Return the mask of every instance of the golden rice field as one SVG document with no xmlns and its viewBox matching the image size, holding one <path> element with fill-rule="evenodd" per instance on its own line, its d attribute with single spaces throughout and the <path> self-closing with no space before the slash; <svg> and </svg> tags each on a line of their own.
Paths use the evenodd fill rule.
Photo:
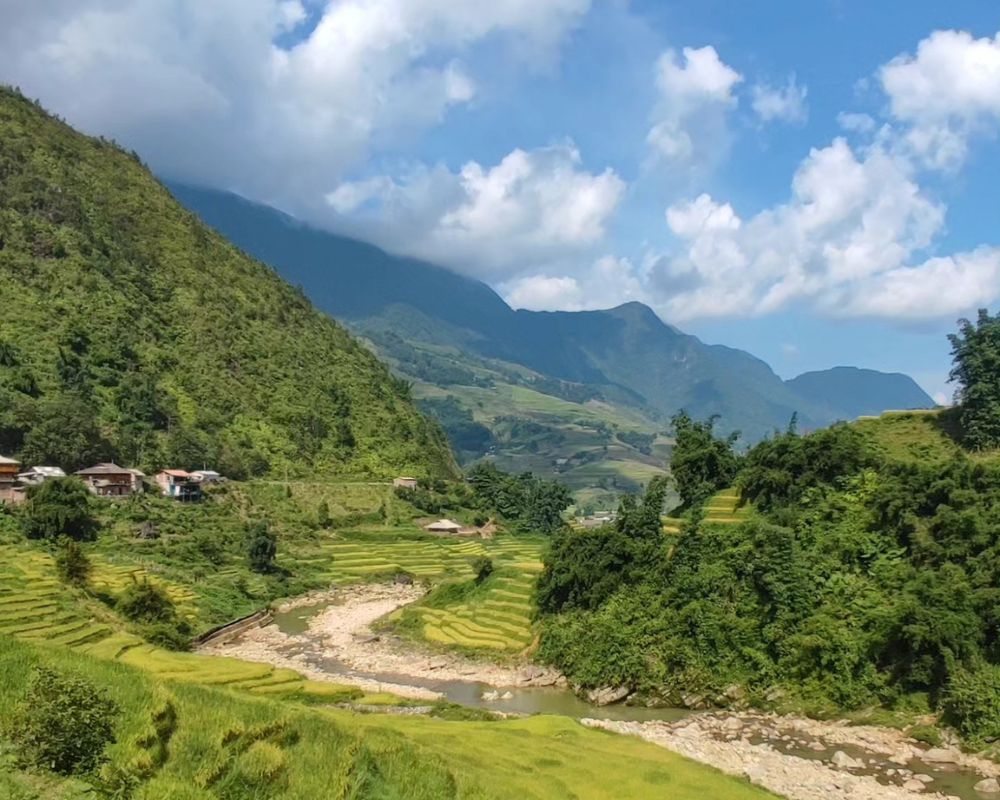
<svg viewBox="0 0 1000 800">
<path fill-rule="evenodd" d="M 232 659 L 169 651 L 147 643 L 140 637 L 122 630 L 112 615 L 95 602 L 92 607 L 72 596 L 58 580 L 52 558 L 46 553 L 7 545 L 0 547 L 0 634 L 9 634 L 24 640 L 65 646 L 78 652 L 143 668 L 160 677 L 205 685 L 228 687 L 258 694 L 311 697 L 336 700 L 358 699 L 361 693 L 349 687 L 306 680 L 294 671 Z M 97 565 L 95 569 L 95 583 L 112 591 L 124 589 L 135 573 Z M 164 587 L 181 603 L 190 602 L 193 596 L 181 587 L 168 584 Z"/>
<path fill-rule="evenodd" d="M 733 486 L 715 494 L 707 501 L 704 507 L 705 513 L 703 523 L 729 525 L 744 521 L 750 513 L 750 506 L 739 506 L 739 490 Z M 664 517 L 662 521 L 663 529 L 665 534 L 675 535 L 680 533 L 684 520 L 676 517 Z"/>
<path fill-rule="evenodd" d="M 417 579 L 435 583 L 445 580 L 470 580 L 473 576 L 472 563 L 476 558 L 485 556 L 491 558 L 497 573 L 473 600 L 438 609 L 417 605 L 409 613 L 418 615 L 421 625 L 413 627 L 427 641 L 439 645 L 513 653 L 523 651 L 532 641 L 532 595 L 537 574 L 542 569 L 541 554 L 544 541 L 538 537 L 502 536 L 491 540 L 401 536 L 389 534 L 345 536 L 322 544 L 317 552 L 298 562 L 308 564 L 332 582 L 358 581 L 405 572 Z"/>
</svg>

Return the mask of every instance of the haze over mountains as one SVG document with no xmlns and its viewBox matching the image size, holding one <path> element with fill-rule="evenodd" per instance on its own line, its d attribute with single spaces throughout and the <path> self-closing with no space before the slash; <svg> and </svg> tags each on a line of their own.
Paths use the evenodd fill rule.
<svg viewBox="0 0 1000 800">
<path fill-rule="evenodd" d="M 177 199 L 246 251 L 277 269 L 288 281 L 300 285 L 315 304 L 371 340 L 397 372 L 416 382 L 417 395 L 440 402 L 454 397 L 458 406 L 442 419 L 460 454 L 469 459 L 488 449 L 489 436 L 474 437 L 468 449 L 455 439 L 455 414 L 464 415 L 464 424 L 484 425 L 509 452 L 527 451 L 506 466 L 544 469 L 546 465 L 564 465 L 589 448 L 624 447 L 632 452 L 607 455 L 645 462 L 652 471 L 663 466 L 655 451 L 656 434 L 667 429 L 669 416 L 683 408 L 698 419 L 718 414 L 721 431 L 739 431 L 749 443 L 785 427 L 795 413 L 803 430 L 889 409 L 934 406 L 932 399 L 908 376 L 847 368 L 813 372 L 784 382 L 765 362 L 741 350 L 706 343 L 663 322 L 651 309 L 636 301 L 601 311 L 539 312 L 513 309 L 488 285 L 423 261 L 391 255 L 369 244 L 312 228 L 278 211 L 223 192 L 170 183 Z M 611 430 L 605 441 L 579 441 L 562 430 L 555 444 L 568 444 L 567 452 L 559 452 L 552 439 L 524 447 L 547 413 L 564 413 L 554 405 L 575 404 L 578 414 L 596 413 Z M 483 390 L 502 393 L 508 387 L 508 408 L 491 408 Z M 612 434 L 631 429 L 653 438 L 635 443 Z M 509 431 L 511 415 L 535 422 L 524 431 Z"/>
</svg>

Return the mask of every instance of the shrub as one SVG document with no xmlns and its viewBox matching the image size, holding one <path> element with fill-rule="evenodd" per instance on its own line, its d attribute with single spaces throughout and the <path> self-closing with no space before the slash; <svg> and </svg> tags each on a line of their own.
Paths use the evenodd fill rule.
<svg viewBox="0 0 1000 800">
<path fill-rule="evenodd" d="M 150 623 L 159 622 L 169 622 L 175 618 L 175 610 L 173 602 L 164 590 L 160 587 L 150 583 L 145 579 L 140 582 L 135 582 L 124 591 L 117 601 L 118 610 L 127 618 L 133 621 Z"/>
<path fill-rule="evenodd" d="M 79 541 L 94 540 L 98 525 L 91 513 L 91 495 L 82 482 L 74 478 L 56 478 L 29 489 L 23 516 L 23 527 L 26 537 L 33 539 L 56 539 L 63 536 Z"/>
<path fill-rule="evenodd" d="M 271 532 L 266 521 L 257 521 L 247 525 L 247 543 L 249 563 L 252 570 L 259 573 L 267 573 L 273 571 L 277 545 L 275 533 Z"/>
<path fill-rule="evenodd" d="M 66 537 L 59 539 L 59 548 L 55 557 L 56 568 L 62 580 L 68 583 L 80 586 L 86 585 L 91 571 L 91 563 L 79 543 Z"/>
<path fill-rule="evenodd" d="M 473 565 L 473 569 L 476 574 L 475 581 L 478 585 L 482 583 L 494 572 L 494 566 L 492 561 L 489 557 L 481 556 L 474 560 Z"/>
<path fill-rule="evenodd" d="M 317 511 L 317 526 L 325 529 L 330 527 L 331 521 L 330 513 L 328 504 L 325 500 L 320 502 Z"/>
<path fill-rule="evenodd" d="M 114 725 L 118 712 L 117 705 L 104 691 L 80 678 L 64 675 L 45 667 L 38 667 L 32 676 L 25 696 L 12 715 L 10 733 L 22 756 L 29 764 L 51 770 L 62 775 L 89 773 L 101 762 L 106 746 L 114 741 Z"/>
<path fill-rule="evenodd" d="M 942 705 L 946 720 L 955 725 L 973 745 L 1000 739 L 1000 666 L 986 663 L 981 663 L 971 669 L 960 669 L 954 672 L 945 690 Z"/>
</svg>

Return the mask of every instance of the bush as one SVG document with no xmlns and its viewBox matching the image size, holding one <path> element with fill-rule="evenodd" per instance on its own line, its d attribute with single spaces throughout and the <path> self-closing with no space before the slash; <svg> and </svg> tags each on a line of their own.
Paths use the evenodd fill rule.
<svg viewBox="0 0 1000 800">
<path fill-rule="evenodd" d="M 91 513 L 91 495 L 83 483 L 76 478 L 56 478 L 29 489 L 23 516 L 23 528 L 26 536 L 31 539 L 57 539 L 64 536 L 77 541 L 91 540 L 95 538 L 98 525 Z"/>
<path fill-rule="evenodd" d="M 481 584 L 494 572 L 494 566 L 492 561 L 489 557 L 481 556 L 475 559 L 472 566 L 476 575 L 475 580 L 476 584 Z"/>
<path fill-rule="evenodd" d="M 317 511 L 317 523 L 318 527 L 325 529 L 330 527 L 331 521 L 330 513 L 328 503 L 324 500 L 319 503 Z"/>
<path fill-rule="evenodd" d="M 63 581 L 74 585 L 83 586 L 87 584 L 91 569 L 91 563 L 79 543 L 71 539 L 64 537 L 59 540 L 59 548 L 55 557 L 55 563 L 57 571 Z"/>
<path fill-rule="evenodd" d="M 117 602 L 118 610 L 127 618 L 133 621 L 146 623 L 171 622 L 176 616 L 173 602 L 164 590 L 160 587 L 143 580 L 132 584 L 122 593 Z"/>
<path fill-rule="evenodd" d="M 976 745 L 1000 739 L 1000 666 L 982 663 L 971 669 L 959 669 L 952 676 L 945 690 L 942 705 L 946 720 L 957 727 L 970 743 Z"/>
<path fill-rule="evenodd" d="M 252 570 L 259 573 L 268 573 L 274 570 L 277 544 L 275 534 L 271 532 L 266 521 L 257 521 L 247 525 L 247 542 L 249 563 Z"/>
<path fill-rule="evenodd" d="M 25 696 L 12 715 L 10 735 L 26 762 L 34 766 L 51 770 L 62 775 L 89 773 L 102 761 L 105 747 L 114 741 L 114 725 L 119 708 L 104 691 L 80 678 L 64 675 L 45 667 L 38 667 L 33 674 Z"/>
</svg>

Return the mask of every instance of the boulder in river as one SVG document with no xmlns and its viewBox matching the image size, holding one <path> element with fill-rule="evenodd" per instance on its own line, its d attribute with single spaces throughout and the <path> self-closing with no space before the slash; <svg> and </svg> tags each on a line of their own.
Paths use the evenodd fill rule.
<svg viewBox="0 0 1000 800">
<path fill-rule="evenodd" d="M 953 764 L 959 763 L 961 755 L 958 751 L 952 748 L 947 748 L 935 747 L 918 754 L 920 759 L 928 763 Z"/>
<path fill-rule="evenodd" d="M 853 758 L 841 750 L 837 750 L 833 755 L 830 762 L 836 767 L 840 769 L 859 769 L 865 766 L 864 762 L 858 759 Z"/>
<path fill-rule="evenodd" d="M 976 783 L 973 788 L 977 792 L 985 794 L 1000 794 L 1000 781 L 996 778 L 986 778 Z"/>
<path fill-rule="evenodd" d="M 626 698 L 630 692 L 629 687 L 601 687 L 586 691 L 586 697 L 588 701 L 596 705 L 603 706 L 618 702 Z"/>
</svg>

